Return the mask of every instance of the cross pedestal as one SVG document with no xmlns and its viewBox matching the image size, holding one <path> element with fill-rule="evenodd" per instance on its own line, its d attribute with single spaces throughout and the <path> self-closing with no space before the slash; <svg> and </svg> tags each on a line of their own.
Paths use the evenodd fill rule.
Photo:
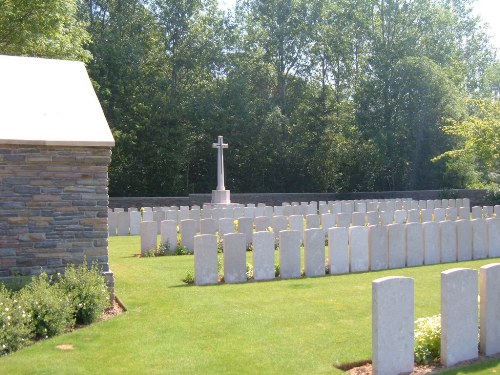
<svg viewBox="0 0 500 375">
<path fill-rule="evenodd" d="M 217 149 L 218 153 L 217 162 L 217 186 L 216 190 L 212 190 L 212 204 L 217 204 L 226 205 L 231 203 L 230 198 L 230 191 L 225 189 L 224 180 L 224 174 L 223 151 L 224 148 L 228 148 L 228 144 L 223 144 L 223 136 L 218 136 L 218 143 L 213 143 L 212 147 Z"/>
</svg>

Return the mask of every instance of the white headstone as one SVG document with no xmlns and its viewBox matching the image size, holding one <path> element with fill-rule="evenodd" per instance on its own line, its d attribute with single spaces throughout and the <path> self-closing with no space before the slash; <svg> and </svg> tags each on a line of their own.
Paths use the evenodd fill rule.
<svg viewBox="0 0 500 375">
<path fill-rule="evenodd" d="M 449 220 L 453 221 L 457 220 L 458 214 L 458 209 L 455 207 L 449 207 L 451 208 L 446 208 L 446 219 Z"/>
<path fill-rule="evenodd" d="M 500 353 L 500 320 L 497 318 L 500 310 L 500 295 L 499 291 L 500 281 L 500 263 L 495 263 L 483 266 L 480 269 L 480 352 L 484 355 L 491 356 Z"/>
<path fill-rule="evenodd" d="M 470 220 L 456 220 L 457 236 L 457 261 L 463 261 L 472 260 L 472 225 Z"/>
<path fill-rule="evenodd" d="M 379 211 L 368 211 L 366 215 L 368 225 L 379 225 L 380 221 Z"/>
<path fill-rule="evenodd" d="M 369 226 L 369 252 L 370 270 L 374 271 L 379 270 L 383 270 L 388 268 L 388 255 L 387 232 L 387 227 L 380 225 Z"/>
<path fill-rule="evenodd" d="M 486 219 L 488 236 L 488 254 L 490 258 L 500 257 L 500 217 L 492 218 Z"/>
<path fill-rule="evenodd" d="M 327 235 L 329 229 L 335 226 L 336 216 L 335 214 L 327 213 L 321 215 L 321 224 L 322 228 L 326 234 Z"/>
<path fill-rule="evenodd" d="M 273 216 L 272 221 L 272 226 L 276 243 L 278 243 L 279 239 L 279 232 L 283 230 L 287 230 L 288 228 L 288 221 L 287 217 L 283 216 Z"/>
<path fill-rule="evenodd" d="M 129 211 L 130 219 L 130 235 L 139 235 L 140 233 L 141 213 L 138 211 Z"/>
<path fill-rule="evenodd" d="M 221 237 L 227 234 L 231 233 L 235 233 L 234 220 L 230 218 L 220 218 L 218 222 L 218 230 L 219 234 Z"/>
<path fill-rule="evenodd" d="M 424 246 L 423 229 L 422 224 L 418 223 L 407 223 L 406 226 L 406 265 L 410 267 L 423 265 L 424 261 Z"/>
<path fill-rule="evenodd" d="M 460 207 L 458 210 L 458 215 L 460 219 L 463 219 L 470 220 L 471 212 L 470 214 L 470 209 L 467 207 Z"/>
<path fill-rule="evenodd" d="M 440 230 L 439 223 L 433 222 L 431 221 L 429 222 L 422 223 L 423 231 L 424 255 L 424 264 L 428 265 L 433 264 L 439 264 L 441 260 L 440 259 Z"/>
<path fill-rule="evenodd" d="M 331 274 L 342 274 L 349 273 L 349 262 L 348 233 L 348 229 L 344 227 L 333 227 L 328 230 L 328 248 L 330 271 Z"/>
<path fill-rule="evenodd" d="M 181 245 L 186 246 L 189 253 L 193 253 L 194 249 L 194 238 L 196 234 L 196 222 L 190 218 L 185 220 L 181 220 L 180 223 Z"/>
<path fill-rule="evenodd" d="M 487 224 L 484 219 L 475 219 L 471 220 L 472 226 L 472 258 L 476 260 L 477 259 L 484 259 L 488 257 L 488 239 Z"/>
<path fill-rule="evenodd" d="M 310 214 L 306 215 L 306 226 L 308 229 L 315 228 L 320 228 L 320 216 L 317 214 Z"/>
<path fill-rule="evenodd" d="M 394 223 L 398 224 L 402 224 L 406 223 L 407 217 L 407 211 L 405 210 L 396 210 L 394 213 Z"/>
<path fill-rule="evenodd" d="M 365 224 L 366 214 L 363 212 L 353 212 L 351 218 L 351 225 L 354 226 L 364 226 Z"/>
<path fill-rule="evenodd" d="M 443 221 L 439 223 L 440 229 L 440 245 L 441 263 L 457 262 L 457 239 L 456 222 L 450 221 Z"/>
<path fill-rule="evenodd" d="M 121 236 L 129 235 L 130 221 L 130 214 L 127 212 L 119 212 L 117 217 L 117 221 L 118 235 Z"/>
<path fill-rule="evenodd" d="M 297 278 L 301 277 L 301 258 L 300 254 L 301 236 L 301 232 L 294 230 L 286 230 L 280 232 L 279 250 L 280 268 L 280 276 L 282 279 Z"/>
<path fill-rule="evenodd" d="M 401 268 L 405 267 L 406 263 L 406 239 L 405 226 L 402 224 L 392 224 L 387 226 L 388 236 L 388 268 Z"/>
<path fill-rule="evenodd" d="M 116 236 L 117 231 L 118 219 L 118 213 L 112 211 L 108 211 L 108 230 L 109 236 Z"/>
<path fill-rule="evenodd" d="M 238 283 L 247 281 L 246 274 L 246 238 L 244 234 L 238 233 L 230 233 L 224 235 L 223 239 L 224 259 L 224 281 L 227 283 Z"/>
<path fill-rule="evenodd" d="M 433 221 L 433 211 L 435 210 L 426 209 L 422 209 L 421 212 L 421 219 L 422 223 L 426 222 L 430 222 Z"/>
<path fill-rule="evenodd" d="M 304 227 L 304 219 L 302 215 L 292 215 L 288 217 L 289 222 L 289 226 L 290 230 L 296 231 L 299 233 L 300 239 L 300 243 L 302 243 Z"/>
<path fill-rule="evenodd" d="M 372 281 L 372 332 L 373 374 L 388 375 L 408 374 L 412 372 L 414 367 L 414 280 L 406 277 L 386 277 Z"/>
<path fill-rule="evenodd" d="M 246 244 L 247 248 L 252 242 L 253 230 L 253 218 L 247 217 L 243 217 L 238 220 L 238 233 L 241 233 L 245 235 L 246 240 Z"/>
<path fill-rule="evenodd" d="M 338 213 L 340 214 L 336 214 L 336 223 L 337 227 L 343 227 L 347 228 L 350 226 L 351 222 L 351 218 L 352 214 L 348 213 Z"/>
<path fill-rule="evenodd" d="M 473 219 L 477 219 L 482 218 L 483 211 L 481 206 L 474 206 L 473 208 L 472 206 L 472 211 L 471 216 Z"/>
<path fill-rule="evenodd" d="M 415 209 L 410 209 L 409 211 L 408 209 L 407 222 L 410 223 L 420 223 L 420 214 L 419 210 Z"/>
<path fill-rule="evenodd" d="M 478 357 L 478 306 L 477 300 L 478 290 L 478 275 L 477 270 L 461 268 L 456 268 L 445 271 L 441 273 L 441 363 L 448 367 L 462 361 L 474 359 Z"/>
<path fill-rule="evenodd" d="M 275 278 L 275 241 L 273 233 L 265 231 L 260 232 L 255 232 L 253 235 L 253 251 L 252 251 L 254 271 L 254 280 L 270 280 Z"/>
<path fill-rule="evenodd" d="M 166 220 L 173 220 L 177 222 L 178 222 L 178 215 L 177 210 L 171 210 L 171 209 L 166 211 Z"/>
<path fill-rule="evenodd" d="M 177 245 L 177 222 L 172 220 L 165 220 L 161 222 L 161 244 L 168 244 L 170 248 L 170 252 L 174 252 Z"/>
<path fill-rule="evenodd" d="M 468 198 L 463 198 L 462 201 L 462 207 L 465 207 L 470 209 L 470 199 Z"/>
<path fill-rule="evenodd" d="M 215 219 L 207 218 L 205 219 L 201 219 L 200 222 L 200 233 L 203 234 L 208 234 L 215 235 L 218 229 L 217 221 Z"/>
<path fill-rule="evenodd" d="M 349 228 L 349 237 L 350 259 L 350 272 L 365 272 L 369 270 L 369 249 L 368 234 L 369 232 L 368 227 L 360 226 L 354 226 Z"/>
<path fill-rule="evenodd" d="M 393 224 L 394 222 L 394 211 L 390 210 L 385 210 L 387 211 L 380 211 L 380 222 L 382 225 L 386 225 Z"/>
<path fill-rule="evenodd" d="M 269 230 L 267 229 L 271 227 L 271 220 L 269 217 L 265 216 L 258 216 L 254 218 L 255 231 L 264 231 Z"/>
<path fill-rule="evenodd" d="M 244 210 L 244 216 L 253 219 L 255 216 L 255 207 L 245 207 Z"/>
<path fill-rule="evenodd" d="M 445 221 L 446 219 L 446 210 L 443 208 L 438 208 L 434 209 L 434 221 L 437 222 Z"/>
<path fill-rule="evenodd" d="M 304 231 L 304 253 L 305 273 L 307 277 L 321 276 L 325 275 L 325 235 L 322 229 L 316 228 L 312 228 Z"/>
<path fill-rule="evenodd" d="M 141 256 L 147 256 L 149 251 L 155 251 L 157 248 L 157 224 L 153 220 L 148 222 L 141 222 Z"/>
<path fill-rule="evenodd" d="M 201 235 L 194 236 L 194 252 L 195 274 L 195 285 L 202 285 L 217 284 L 218 280 L 218 269 L 217 246 L 217 239 L 216 235 L 205 234 Z"/>
</svg>

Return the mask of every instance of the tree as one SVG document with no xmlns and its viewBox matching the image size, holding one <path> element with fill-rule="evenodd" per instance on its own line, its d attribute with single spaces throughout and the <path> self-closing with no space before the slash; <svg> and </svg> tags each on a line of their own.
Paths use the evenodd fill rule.
<svg viewBox="0 0 500 375">
<path fill-rule="evenodd" d="M 443 127 L 444 133 L 457 137 L 459 140 L 458 147 L 439 155 L 435 160 L 448 157 L 454 160 L 465 160 L 470 164 L 472 163 L 474 167 L 473 171 L 479 175 L 480 183 L 483 186 L 490 184 L 495 184 L 500 185 L 500 101 L 496 100 L 480 99 L 472 99 L 468 101 L 468 114 L 459 120 L 451 120 L 449 124 Z M 474 181 L 475 179 L 469 177 L 469 181 Z"/>
<path fill-rule="evenodd" d="M 85 23 L 77 18 L 77 0 L 0 0 L 0 53 L 16 55 L 20 55 L 88 61 L 92 55 L 84 48 L 91 40 L 85 28 Z"/>
</svg>

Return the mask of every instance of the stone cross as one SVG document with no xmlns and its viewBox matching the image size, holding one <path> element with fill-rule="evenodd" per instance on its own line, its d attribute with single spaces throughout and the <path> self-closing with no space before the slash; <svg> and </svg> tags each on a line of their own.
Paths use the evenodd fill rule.
<svg viewBox="0 0 500 375">
<path fill-rule="evenodd" d="M 212 144 L 212 147 L 218 149 L 217 166 L 217 190 L 225 190 L 224 179 L 224 173 L 223 154 L 223 150 L 224 148 L 228 148 L 228 144 L 224 144 L 223 141 L 223 136 L 218 136 L 218 142 Z"/>
</svg>

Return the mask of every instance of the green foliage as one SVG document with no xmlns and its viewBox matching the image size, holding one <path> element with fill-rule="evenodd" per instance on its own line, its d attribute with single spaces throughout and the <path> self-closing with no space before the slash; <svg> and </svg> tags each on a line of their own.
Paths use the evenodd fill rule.
<svg viewBox="0 0 500 375">
<path fill-rule="evenodd" d="M 35 339 L 41 339 L 51 337 L 59 334 L 69 329 L 74 323 L 74 309 L 72 300 L 70 296 L 66 294 L 58 283 L 54 284 L 47 274 L 43 273 L 36 277 L 33 277 L 32 282 L 20 291 L 19 299 L 26 307 L 26 309 L 32 320 L 34 329 L 33 330 Z"/>
<path fill-rule="evenodd" d="M 418 364 L 427 364 L 431 362 L 438 361 L 440 356 L 441 332 L 441 315 L 436 315 L 434 316 L 417 319 L 415 322 L 415 348 L 414 352 L 415 362 Z"/>
<path fill-rule="evenodd" d="M 84 61 L 90 60 L 91 54 L 84 48 L 90 41 L 90 37 L 85 28 L 86 24 L 77 18 L 77 0 L 5 0 L 0 3 L 0 53 L 7 54 L 79 60 Z"/>
<path fill-rule="evenodd" d="M 20 301 L 16 294 L 12 295 L 0 282 L 0 356 L 13 352 L 29 344 L 32 338 L 32 325 L 31 316 L 28 311 L 27 305 L 24 304 L 24 301 Z"/>
<path fill-rule="evenodd" d="M 275 276 L 276 278 L 280 277 L 280 265 L 279 263 L 275 263 Z"/>
<path fill-rule="evenodd" d="M 485 197 L 486 204 L 491 205 L 500 205 L 500 187 L 494 187 L 489 189 L 488 190 L 486 194 Z"/>
<path fill-rule="evenodd" d="M 453 150 L 444 152 L 433 160 L 439 160 L 443 158 L 450 158 L 453 160 L 466 160 L 468 165 L 472 166 L 473 169 L 469 173 L 474 176 L 468 179 L 474 182 L 479 180 L 483 186 L 496 185 L 500 185 L 500 136 L 500 101 L 488 99 L 472 99 L 467 101 L 468 107 L 468 113 L 461 120 L 450 120 L 449 124 L 443 127 L 443 131 L 447 134 L 456 137 L 459 141 L 458 145 Z M 478 187 L 472 186 L 470 182 L 467 187 Z"/>
<path fill-rule="evenodd" d="M 195 280 L 194 271 L 190 270 L 189 272 L 188 270 L 182 281 L 185 283 L 189 285 L 190 285 L 194 284 Z"/>
<path fill-rule="evenodd" d="M 69 264 L 65 269 L 65 273 L 59 284 L 66 296 L 69 296 L 74 314 L 75 319 L 77 324 L 90 324 L 96 321 L 110 306 L 109 294 L 104 277 L 102 275 L 96 263 L 93 263 L 91 267 L 87 268 L 85 261 L 84 264 L 78 267 Z"/>
<path fill-rule="evenodd" d="M 247 280 L 249 280 L 253 279 L 254 275 L 254 270 L 253 265 L 247 262 L 246 265 L 246 276 Z"/>
</svg>

